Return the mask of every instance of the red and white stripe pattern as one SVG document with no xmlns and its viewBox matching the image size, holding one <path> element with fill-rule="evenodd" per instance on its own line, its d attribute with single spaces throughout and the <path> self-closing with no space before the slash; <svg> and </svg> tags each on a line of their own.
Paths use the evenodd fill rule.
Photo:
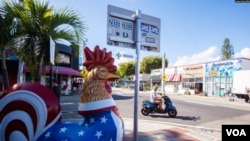
<svg viewBox="0 0 250 141">
<path fill-rule="evenodd" d="M 11 89 L 9 93 L 6 93 L 0 97 L 0 141 L 34 141 L 45 131 L 56 123 L 61 120 L 61 109 L 57 99 L 51 91 L 47 88 L 39 84 L 32 83 L 34 84 L 22 84 L 15 86 Z"/>
<path fill-rule="evenodd" d="M 181 74 L 174 73 L 172 74 L 166 74 L 167 78 L 166 76 L 166 81 L 169 82 L 180 82 L 181 80 Z"/>
</svg>

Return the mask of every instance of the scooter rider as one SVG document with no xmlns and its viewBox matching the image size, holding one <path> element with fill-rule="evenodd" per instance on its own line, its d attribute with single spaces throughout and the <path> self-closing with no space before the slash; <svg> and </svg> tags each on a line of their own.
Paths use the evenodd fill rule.
<svg viewBox="0 0 250 141">
<path fill-rule="evenodd" d="M 157 94 L 157 92 L 158 86 L 156 85 L 154 85 L 152 91 L 150 93 L 150 101 L 153 103 L 158 104 L 161 111 L 164 111 L 162 107 L 162 96 Z"/>
</svg>

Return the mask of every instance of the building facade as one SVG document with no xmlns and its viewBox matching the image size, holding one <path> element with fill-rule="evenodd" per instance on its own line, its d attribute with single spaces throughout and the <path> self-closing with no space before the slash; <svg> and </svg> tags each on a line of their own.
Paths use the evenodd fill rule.
<svg viewBox="0 0 250 141">
<path fill-rule="evenodd" d="M 250 59 L 244 58 L 235 58 L 231 59 L 218 61 L 208 62 L 205 63 L 205 73 L 204 77 L 205 81 L 205 91 L 208 95 L 221 96 L 225 95 L 226 92 L 231 89 L 233 81 L 233 75 L 235 71 L 244 70 L 250 70 Z"/>
<path fill-rule="evenodd" d="M 194 64 L 178 66 L 169 67 L 165 68 L 165 76 L 162 76 L 162 69 L 156 69 L 151 71 L 151 74 L 152 78 L 159 78 L 154 80 L 153 82 L 161 82 L 162 79 L 164 79 L 165 86 L 164 88 L 166 93 L 183 93 L 188 92 L 191 94 L 199 94 L 203 92 L 204 87 L 203 83 L 204 83 L 203 79 L 204 73 L 204 64 L 200 63 L 201 64 Z"/>
<path fill-rule="evenodd" d="M 224 96 L 227 91 L 231 89 L 233 82 L 233 75 L 235 71 L 244 70 L 250 70 L 250 59 L 240 57 L 242 58 L 234 58 L 226 60 L 215 61 L 186 65 L 169 67 L 165 68 L 165 92 L 173 93 L 202 94 L 210 96 Z M 151 71 L 151 76 L 155 79 L 151 82 L 161 82 L 162 78 L 162 69 L 155 69 Z"/>
<path fill-rule="evenodd" d="M 82 77 L 81 73 L 76 70 L 78 70 L 79 62 L 79 57 L 75 53 L 72 46 L 70 46 L 62 44 L 56 44 L 56 50 L 57 54 L 54 67 L 53 65 L 51 71 L 49 66 L 46 66 L 44 70 L 45 71 L 45 75 L 41 75 L 41 84 L 48 86 L 50 85 L 50 78 L 57 79 L 57 80 L 62 88 L 65 88 L 60 92 L 64 93 L 68 93 L 69 90 L 70 92 L 72 81 L 77 77 Z M 10 85 L 17 83 L 19 67 L 19 63 L 20 63 L 16 54 L 13 50 L 6 49 L 6 53 L 5 51 L 6 57 L 7 55 L 6 62 L 7 66 L 9 75 Z M 24 64 L 22 68 L 21 78 L 20 82 L 30 82 L 31 80 L 31 76 L 29 72 L 29 68 Z M 0 84 L 1 90 L 3 90 L 2 75 L 2 68 L 0 68 Z M 50 72 L 52 72 L 52 75 L 50 75 Z"/>
</svg>

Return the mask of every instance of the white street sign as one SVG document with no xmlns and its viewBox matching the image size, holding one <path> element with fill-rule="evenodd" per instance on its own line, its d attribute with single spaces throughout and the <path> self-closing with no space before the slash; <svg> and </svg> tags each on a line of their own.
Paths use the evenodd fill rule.
<svg viewBox="0 0 250 141">
<path fill-rule="evenodd" d="M 135 49 L 135 29 L 135 13 L 136 12 L 109 5 L 108 4 L 107 23 L 107 44 L 110 45 L 120 47 L 125 47 Z M 140 49 L 143 50 L 147 51 L 160 52 L 160 19 L 158 18 L 143 14 L 141 14 L 141 33 L 140 37 L 141 43 Z"/>
</svg>

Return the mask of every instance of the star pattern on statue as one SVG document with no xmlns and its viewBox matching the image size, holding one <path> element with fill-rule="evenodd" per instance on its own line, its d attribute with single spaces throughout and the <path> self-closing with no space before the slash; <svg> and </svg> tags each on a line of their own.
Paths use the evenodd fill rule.
<svg viewBox="0 0 250 141">
<path fill-rule="evenodd" d="M 69 122 L 58 124 L 57 125 L 50 128 L 45 132 L 40 136 L 42 137 L 37 140 L 38 141 L 55 141 L 53 140 L 68 141 L 72 140 L 76 141 L 80 141 L 88 139 L 91 139 L 91 141 L 97 141 L 102 140 L 113 141 L 117 139 L 117 134 L 108 134 L 107 130 L 116 130 L 116 122 L 114 122 L 114 118 L 115 114 L 110 111 L 107 111 L 102 113 L 98 114 L 83 116 L 83 120 L 80 120 L 76 122 Z"/>
<path fill-rule="evenodd" d="M 101 123 L 105 123 L 106 125 L 107 120 L 105 116 L 101 118 Z"/>
</svg>

